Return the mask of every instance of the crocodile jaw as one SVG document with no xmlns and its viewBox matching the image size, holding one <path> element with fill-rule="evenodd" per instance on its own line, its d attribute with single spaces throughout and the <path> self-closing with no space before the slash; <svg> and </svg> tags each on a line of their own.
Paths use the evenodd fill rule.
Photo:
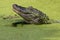
<svg viewBox="0 0 60 40">
<path fill-rule="evenodd" d="M 20 14 L 20 13 L 24 13 L 26 10 L 27 9 L 21 6 L 16 5 L 18 4 L 13 4 L 12 7 L 13 7 L 13 11 Z"/>
</svg>

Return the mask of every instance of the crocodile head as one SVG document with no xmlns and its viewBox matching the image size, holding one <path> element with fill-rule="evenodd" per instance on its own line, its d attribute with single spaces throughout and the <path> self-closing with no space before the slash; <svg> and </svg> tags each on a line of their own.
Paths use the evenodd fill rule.
<svg viewBox="0 0 60 40">
<path fill-rule="evenodd" d="M 36 15 L 33 14 L 34 10 L 33 12 L 32 7 L 28 7 L 28 8 L 20 6 L 16 4 L 13 4 L 12 7 L 13 7 L 13 11 L 17 13 L 19 15 L 24 19 L 25 19 L 26 22 L 32 23 L 32 22 L 36 17 L 38 14 Z M 37 17 L 37 19 L 38 19 L 38 18 Z M 36 22 L 37 22 L 37 21 L 36 20 Z"/>
<path fill-rule="evenodd" d="M 29 21 L 33 18 L 30 16 L 30 14 L 27 8 L 25 7 L 20 6 L 16 4 L 13 4 L 12 7 L 13 7 L 13 11 L 17 13 L 19 15 L 24 19 L 27 21 Z"/>
<path fill-rule="evenodd" d="M 48 20 L 50 19 L 46 16 L 47 15 L 42 12 L 30 6 L 31 7 L 23 7 L 16 4 L 13 4 L 12 6 L 13 8 L 14 13 L 15 12 L 23 18 L 26 22 L 31 23 L 44 23 Z"/>
</svg>

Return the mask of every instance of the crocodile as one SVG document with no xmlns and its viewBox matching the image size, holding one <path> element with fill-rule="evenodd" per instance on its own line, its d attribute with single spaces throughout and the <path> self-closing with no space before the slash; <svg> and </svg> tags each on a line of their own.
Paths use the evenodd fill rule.
<svg viewBox="0 0 60 40">
<path fill-rule="evenodd" d="M 59 22 L 57 21 L 52 20 L 52 22 L 49 17 L 44 13 L 41 11 L 37 9 L 32 7 L 32 6 L 27 7 L 23 7 L 16 4 L 13 4 L 12 7 L 13 7 L 13 11 L 23 18 L 23 20 L 19 22 L 18 20 L 18 22 L 14 22 L 13 25 L 15 25 L 16 27 L 16 25 L 21 23 L 28 24 L 51 24 L 53 22 Z"/>
</svg>

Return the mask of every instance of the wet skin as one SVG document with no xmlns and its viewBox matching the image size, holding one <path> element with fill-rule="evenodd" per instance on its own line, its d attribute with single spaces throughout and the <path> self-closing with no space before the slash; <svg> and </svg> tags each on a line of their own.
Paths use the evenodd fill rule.
<svg viewBox="0 0 60 40">
<path fill-rule="evenodd" d="M 27 7 L 23 7 L 16 4 L 13 4 L 12 7 L 13 7 L 13 11 L 17 13 L 19 15 L 25 20 L 22 21 L 13 23 L 13 25 L 22 24 L 47 24 L 48 22 L 47 21 L 49 20 L 48 16 L 45 16 L 47 15 L 42 12 L 32 7 L 33 6 Z"/>
</svg>

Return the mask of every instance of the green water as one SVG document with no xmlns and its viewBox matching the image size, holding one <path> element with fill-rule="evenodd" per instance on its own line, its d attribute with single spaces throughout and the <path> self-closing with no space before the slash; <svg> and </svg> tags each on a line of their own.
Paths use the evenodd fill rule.
<svg viewBox="0 0 60 40">
<path fill-rule="evenodd" d="M 13 27 L 11 24 L 13 23 L 11 22 L 14 22 L 19 19 L 21 18 L 15 19 L 9 19 L 5 20 L 4 21 L 3 16 L 13 15 L 16 13 L 12 11 L 12 4 L 16 4 L 27 7 L 29 6 L 33 6 L 33 7 L 38 9 L 42 11 L 48 15 L 49 17 L 49 18 L 57 20 L 60 20 L 60 0 L 0 0 L 0 40 L 60 40 L 60 24 L 56 23 L 50 24 L 36 25 L 32 24 L 26 25 L 18 25 L 17 27 Z"/>
</svg>

